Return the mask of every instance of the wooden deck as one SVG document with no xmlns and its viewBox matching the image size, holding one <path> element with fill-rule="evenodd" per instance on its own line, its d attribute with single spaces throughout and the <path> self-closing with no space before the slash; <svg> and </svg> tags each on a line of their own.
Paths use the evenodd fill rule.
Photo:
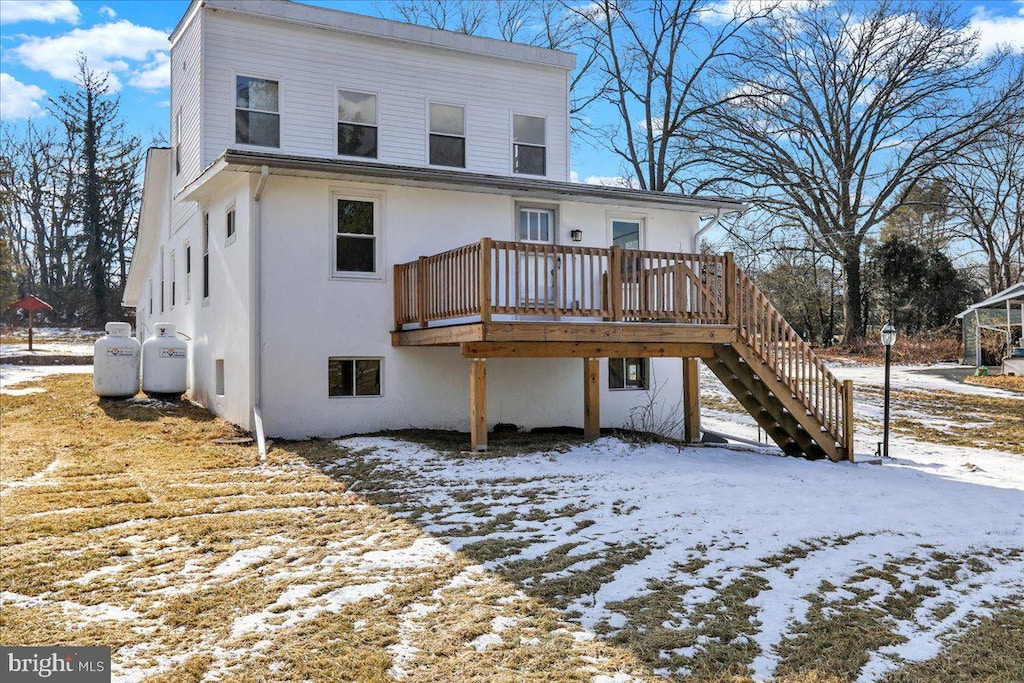
<svg viewBox="0 0 1024 683">
<path fill-rule="evenodd" d="M 605 357 L 676 357 L 684 359 L 685 438 L 699 439 L 696 359 L 704 360 L 787 453 L 838 460 L 853 457 L 852 384 L 837 379 L 732 260 L 732 255 L 691 254 L 493 241 L 488 239 L 394 267 L 395 325 L 391 340 L 394 346 L 457 346 L 471 362 L 471 434 L 474 448 L 486 448 L 486 358 L 583 358 L 585 434 L 598 434 L 598 393 L 595 359 Z"/>
</svg>

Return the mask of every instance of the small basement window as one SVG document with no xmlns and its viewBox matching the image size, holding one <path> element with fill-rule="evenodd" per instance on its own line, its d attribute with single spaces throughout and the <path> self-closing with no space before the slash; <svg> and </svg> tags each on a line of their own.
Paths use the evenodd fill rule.
<svg viewBox="0 0 1024 683">
<path fill-rule="evenodd" d="M 215 364 L 215 392 L 217 396 L 225 396 L 225 374 L 224 359 L 216 359 Z"/>
<path fill-rule="evenodd" d="M 609 389 L 644 390 L 648 388 L 649 364 L 648 358 L 609 358 L 608 362 L 609 372 Z"/>
<path fill-rule="evenodd" d="M 329 397 L 345 397 L 380 396 L 382 387 L 381 376 L 382 360 L 375 358 L 333 358 L 328 359 L 328 373 Z"/>
</svg>

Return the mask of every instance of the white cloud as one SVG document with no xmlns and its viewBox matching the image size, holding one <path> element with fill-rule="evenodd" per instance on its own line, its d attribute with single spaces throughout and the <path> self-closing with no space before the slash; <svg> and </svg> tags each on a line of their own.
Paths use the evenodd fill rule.
<svg viewBox="0 0 1024 683">
<path fill-rule="evenodd" d="M 969 24 L 969 28 L 977 33 L 979 40 L 979 49 L 982 54 L 990 54 L 999 47 L 1008 45 L 1016 49 L 1024 49 L 1024 2 L 1016 16 L 1002 16 L 992 15 L 983 7 L 976 8 Z"/>
<path fill-rule="evenodd" d="M 709 7 L 709 19 L 723 22 L 747 18 L 772 12 L 790 12 L 808 4 L 808 0 L 720 0 Z M 817 0 L 818 4 L 827 4 L 832 0 Z"/>
<path fill-rule="evenodd" d="M 146 90 L 157 90 L 168 87 L 170 83 L 170 65 L 169 54 L 165 52 L 155 53 L 153 59 L 140 70 L 136 71 L 127 83 L 131 86 Z"/>
<path fill-rule="evenodd" d="M 44 115 L 45 111 L 38 102 L 47 95 L 43 89 L 33 85 L 22 83 L 7 73 L 0 73 L 0 118 L 7 119 L 16 119 L 29 118 Z"/>
<path fill-rule="evenodd" d="M 99 12 L 110 18 L 113 18 L 117 16 L 117 12 L 109 6 L 104 6 L 99 7 Z"/>
<path fill-rule="evenodd" d="M 118 75 L 129 75 L 130 79 L 145 83 L 147 88 L 159 80 L 147 72 L 160 68 L 159 55 L 167 52 L 169 45 L 165 32 L 148 27 L 136 25 L 125 19 L 84 29 L 74 29 L 61 35 L 49 37 L 31 37 L 8 51 L 13 58 L 32 69 L 45 72 L 58 79 L 72 81 L 78 76 L 78 54 L 86 54 L 90 69 L 110 74 L 109 84 L 114 91 L 120 89 L 121 83 Z M 145 62 L 136 73 L 133 69 L 132 62 Z"/>
<path fill-rule="evenodd" d="M 23 21 L 40 21 L 52 24 L 59 21 L 75 24 L 80 18 L 80 12 L 76 5 L 70 0 L 0 0 L 0 24 L 11 24 Z"/>
<path fill-rule="evenodd" d="M 608 187 L 637 188 L 637 184 L 632 179 L 621 176 L 602 176 L 594 175 L 588 176 L 581 181 L 578 171 L 570 170 L 570 182 L 604 186 Z"/>
</svg>

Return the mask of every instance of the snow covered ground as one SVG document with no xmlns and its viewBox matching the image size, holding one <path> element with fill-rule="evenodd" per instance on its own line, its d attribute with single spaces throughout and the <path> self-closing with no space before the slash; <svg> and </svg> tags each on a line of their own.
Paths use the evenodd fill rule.
<svg viewBox="0 0 1024 683">
<path fill-rule="evenodd" d="M 438 661 L 436 630 L 459 614 L 484 615 L 488 627 L 463 643 L 461 661 L 514 661 L 523 648 L 549 649 L 553 633 L 578 643 L 604 641 L 629 650 L 654 674 L 672 679 L 742 671 L 762 682 L 800 667 L 827 638 L 845 638 L 864 659 L 854 665 L 856 681 L 876 681 L 909 662 L 931 659 L 949 641 L 1000 606 L 1024 601 L 1024 456 L 1016 452 L 930 442 L 899 431 L 893 435 L 893 459 L 882 465 L 816 462 L 773 456 L 774 447 L 637 445 L 609 437 L 590 444 L 516 455 L 450 453 L 395 438 L 357 437 L 338 440 L 338 458 L 320 465 L 348 491 L 343 496 L 317 481 L 308 463 L 271 458 L 268 464 L 179 473 L 180 481 L 142 481 L 148 470 L 131 468 L 147 495 L 158 495 L 153 512 L 133 508 L 124 531 L 117 523 L 88 532 L 96 537 L 147 534 L 125 555 L 68 581 L 77 591 L 89 585 L 88 604 L 117 611 L 114 619 L 154 629 L 145 645 L 127 647 L 114 655 L 117 680 L 138 680 L 197 653 L 214 653 L 207 680 L 215 680 L 248 660 L 270 660 L 292 630 L 327 614 L 344 614 L 356 606 L 368 614 L 350 626 L 355 633 L 395 618 L 398 636 L 386 647 L 392 679 L 415 680 L 417 668 Z M 261 579 L 278 588 L 260 603 L 241 607 L 225 633 L 202 632 L 186 652 L 155 616 L 162 601 L 195 591 L 229 590 L 233 582 Z M 231 540 L 195 554 L 160 525 L 174 504 L 188 520 L 199 510 L 229 526 Z M 880 415 L 877 368 L 841 368 L 857 376 L 858 456 L 871 455 Z M 705 425 L 729 433 L 757 437 L 754 421 L 727 408 L 728 393 L 707 375 Z M 90 368 L 0 367 L 3 389 L 30 389 L 42 374 Z M 11 497 L 45 486 L 65 485 L 65 467 L 57 461 L 9 488 Z M 902 380 L 942 400 L 971 395 L 940 392 L 948 380 L 909 370 Z M 571 630 L 534 628 L 539 617 L 526 600 L 538 600 L 572 624 Z M 63 599 L 58 589 L 50 595 L 3 594 L 5 603 L 26 608 Z M 417 596 L 403 597 L 408 587 L 442 566 L 448 577 Z M 1002 400 L 1024 418 L 1024 399 L 971 386 L 967 391 Z M 901 420 L 936 418 L 905 399 L 894 414 Z M 147 670 L 135 663 L 132 647 L 163 654 Z M 594 673 L 593 681 L 629 683 L 648 676 Z M 177 562 L 152 570 L 152 556 L 171 546 Z M 75 603 L 63 612 L 84 625 L 97 617 Z M 384 521 L 381 509 L 415 524 L 415 534 Z M 978 421 L 953 403 L 940 419 Z M 252 526 L 243 517 L 272 512 L 275 519 Z M 209 486 L 210 507 L 195 503 Z"/>
</svg>

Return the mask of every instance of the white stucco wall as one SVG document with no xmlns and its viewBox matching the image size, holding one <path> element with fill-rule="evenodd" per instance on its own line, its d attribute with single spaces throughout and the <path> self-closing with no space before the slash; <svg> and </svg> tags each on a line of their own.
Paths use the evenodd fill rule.
<svg viewBox="0 0 1024 683">
<path fill-rule="evenodd" d="M 456 348 L 393 348 L 390 341 L 393 319 L 392 265 L 489 237 L 512 239 L 517 198 L 498 195 L 272 176 L 266 185 L 262 205 L 262 410 L 267 434 L 286 437 L 329 436 L 404 427 L 469 429 L 469 365 Z M 582 425 L 582 360 L 578 359 L 488 360 L 488 423 L 511 422 L 526 426 Z M 381 195 L 384 213 L 382 241 L 386 266 L 382 279 L 364 281 L 331 278 L 332 197 L 335 192 L 366 193 Z M 697 213 L 665 210 L 623 209 L 595 203 L 563 202 L 557 205 L 561 224 L 559 242 L 569 243 L 568 230 L 582 228 L 585 246 L 609 246 L 608 215 L 642 214 L 647 224 L 646 248 L 677 250 L 688 243 L 698 221 Z M 328 357 L 374 357 L 383 358 L 383 395 L 379 397 L 328 398 Z M 607 363 L 602 363 L 602 425 L 623 426 L 631 408 L 646 398 L 644 392 L 607 390 Z M 667 408 L 681 403 L 681 360 L 654 359 L 651 372 L 662 387 L 661 399 Z"/>
</svg>

